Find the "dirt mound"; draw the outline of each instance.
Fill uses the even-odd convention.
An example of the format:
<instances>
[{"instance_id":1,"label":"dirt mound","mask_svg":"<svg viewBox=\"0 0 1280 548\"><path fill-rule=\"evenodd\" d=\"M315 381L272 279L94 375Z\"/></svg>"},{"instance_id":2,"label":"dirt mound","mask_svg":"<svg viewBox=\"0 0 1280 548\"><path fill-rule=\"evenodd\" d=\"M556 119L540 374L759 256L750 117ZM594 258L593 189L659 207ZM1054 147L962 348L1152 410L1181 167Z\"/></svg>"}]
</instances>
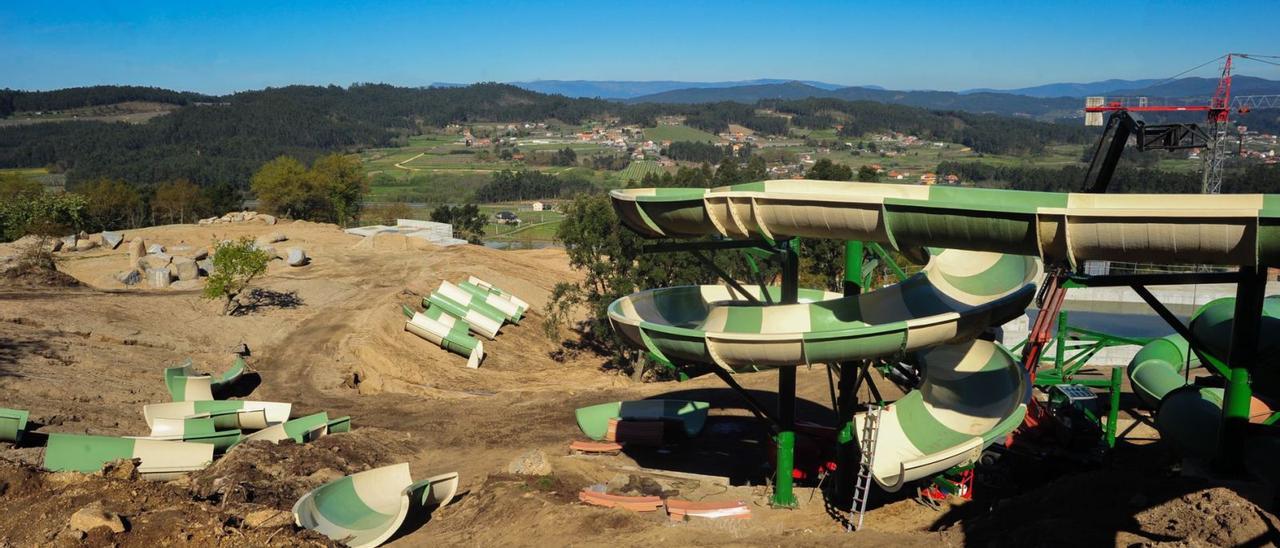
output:
<instances>
[{"instance_id":1,"label":"dirt mound","mask_svg":"<svg viewBox=\"0 0 1280 548\"><path fill-rule=\"evenodd\" d=\"M180 481L188 484L197 497L222 503L251 503L288 511L304 493L339 477L398 462L394 456L413 452L406 442L409 436L375 428L357 428L351 432L325 436L313 442L301 445L287 442L277 444L260 441L238 445L208 468Z\"/></svg>"},{"instance_id":2,"label":"dirt mound","mask_svg":"<svg viewBox=\"0 0 1280 548\"><path fill-rule=\"evenodd\" d=\"M1216 545L1274 544L1280 541L1280 520L1249 499L1266 501L1266 495L1256 484L1224 482L1168 475L1153 469L1112 469L1065 476L1017 496L1000 500L987 511L957 524L946 532L949 541L986 546L1043 546L1130 545L1173 542Z\"/></svg>"},{"instance_id":3,"label":"dirt mound","mask_svg":"<svg viewBox=\"0 0 1280 548\"><path fill-rule=\"evenodd\" d=\"M20 241L9 247L15 250L15 254L0 258L0 284L12 287L72 287L80 285L77 279L58 270L54 257L40 240Z\"/></svg>"},{"instance_id":4,"label":"dirt mound","mask_svg":"<svg viewBox=\"0 0 1280 548\"><path fill-rule=\"evenodd\" d=\"M148 546L179 545L222 546L330 546L326 538L307 531L299 531L288 522L272 527L248 527L242 517L265 508L257 505L223 505L200 499L174 483L151 482L137 478L135 469L127 464L107 472L93 475L43 472L31 466L0 459L0 545L29 546L39 545ZM124 532L113 533L106 526L83 532L70 525L71 518L78 510L98 503L106 511L119 515L125 526Z\"/></svg>"}]
</instances>

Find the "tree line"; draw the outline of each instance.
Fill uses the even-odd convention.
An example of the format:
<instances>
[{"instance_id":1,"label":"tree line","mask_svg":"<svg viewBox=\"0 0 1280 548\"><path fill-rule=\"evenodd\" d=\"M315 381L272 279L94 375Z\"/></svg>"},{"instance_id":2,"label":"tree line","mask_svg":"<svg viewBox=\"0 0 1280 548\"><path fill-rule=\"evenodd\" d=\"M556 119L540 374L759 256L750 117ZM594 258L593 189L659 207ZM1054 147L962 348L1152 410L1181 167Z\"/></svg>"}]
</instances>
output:
<instances>
[{"instance_id":1,"label":"tree line","mask_svg":"<svg viewBox=\"0 0 1280 548\"><path fill-rule=\"evenodd\" d=\"M563 198L571 197L577 194L592 192L597 188L588 181L575 178L562 178L555 175L535 170L522 170L518 171L504 170L493 173L490 181L475 191L474 198L478 203Z\"/></svg>"}]
</instances>

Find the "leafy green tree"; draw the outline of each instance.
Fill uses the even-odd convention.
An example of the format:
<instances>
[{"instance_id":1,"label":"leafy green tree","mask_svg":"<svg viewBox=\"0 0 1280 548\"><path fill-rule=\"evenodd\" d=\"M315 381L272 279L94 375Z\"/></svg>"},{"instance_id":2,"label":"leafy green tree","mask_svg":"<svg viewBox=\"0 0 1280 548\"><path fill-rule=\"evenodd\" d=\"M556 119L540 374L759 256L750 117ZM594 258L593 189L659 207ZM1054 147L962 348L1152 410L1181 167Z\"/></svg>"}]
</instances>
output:
<instances>
[{"instance_id":1,"label":"leafy green tree","mask_svg":"<svg viewBox=\"0 0 1280 548\"><path fill-rule=\"evenodd\" d=\"M287 156L280 156L264 164L255 172L250 181L250 188L265 211L290 218L306 218L320 208L320 198L314 187L313 180L308 174L305 166L294 158Z\"/></svg>"},{"instance_id":2,"label":"leafy green tree","mask_svg":"<svg viewBox=\"0 0 1280 548\"><path fill-rule=\"evenodd\" d=\"M837 181L849 181L853 179L853 171L848 165L842 164L837 164L826 158L823 158L816 161L806 174L806 179Z\"/></svg>"},{"instance_id":3,"label":"leafy green tree","mask_svg":"<svg viewBox=\"0 0 1280 548\"><path fill-rule=\"evenodd\" d=\"M551 163L554 166L572 166L577 165L577 154L571 147L566 147L558 151L555 154L552 158Z\"/></svg>"},{"instance_id":4,"label":"leafy green tree","mask_svg":"<svg viewBox=\"0 0 1280 548\"><path fill-rule=\"evenodd\" d=\"M92 232L136 227L141 225L143 218L143 203L139 192L131 185L120 180L100 179L81 186L76 192L84 197L86 205L84 212L86 229Z\"/></svg>"},{"instance_id":5,"label":"leafy green tree","mask_svg":"<svg viewBox=\"0 0 1280 548\"><path fill-rule=\"evenodd\" d=\"M369 187L368 179L361 171L360 161L356 157L340 154L331 154L318 158L311 167L310 174L316 189L321 192L329 208L332 219L344 227L349 221L358 217L363 203L363 196L368 193Z\"/></svg>"},{"instance_id":6,"label":"leafy green tree","mask_svg":"<svg viewBox=\"0 0 1280 548\"><path fill-rule=\"evenodd\" d=\"M87 204L83 195L59 192L47 192L39 183L17 175L2 175L0 179L0 241L11 241L28 234L47 236L64 235L81 229Z\"/></svg>"},{"instance_id":7,"label":"leafy green tree","mask_svg":"<svg viewBox=\"0 0 1280 548\"><path fill-rule=\"evenodd\" d=\"M241 306L237 299L249 286L253 279L265 272L270 259L266 252L257 248L252 239L246 237L235 241L220 242L215 248L212 258L214 272L210 274L203 292L203 297L210 300L224 299L224 314L234 315Z\"/></svg>"},{"instance_id":8,"label":"leafy green tree","mask_svg":"<svg viewBox=\"0 0 1280 548\"><path fill-rule=\"evenodd\" d=\"M880 182L880 175L875 168L868 165L864 165L859 167L856 178L857 181L864 182Z\"/></svg>"},{"instance_id":9,"label":"leafy green tree","mask_svg":"<svg viewBox=\"0 0 1280 548\"><path fill-rule=\"evenodd\" d=\"M441 205L432 211L430 217L431 221L452 224L454 232L454 236L468 241L468 243L479 245L483 243L485 232L486 217L475 204L467 204L462 206Z\"/></svg>"},{"instance_id":10,"label":"leafy green tree","mask_svg":"<svg viewBox=\"0 0 1280 548\"><path fill-rule=\"evenodd\" d=\"M151 208L153 220L158 223L186 223L189 219L194 220L208 210L208 200L199 187L187 180L183 179L162 184L156 187L155 192L151 200Z\"/></svg>"}]
</instances>

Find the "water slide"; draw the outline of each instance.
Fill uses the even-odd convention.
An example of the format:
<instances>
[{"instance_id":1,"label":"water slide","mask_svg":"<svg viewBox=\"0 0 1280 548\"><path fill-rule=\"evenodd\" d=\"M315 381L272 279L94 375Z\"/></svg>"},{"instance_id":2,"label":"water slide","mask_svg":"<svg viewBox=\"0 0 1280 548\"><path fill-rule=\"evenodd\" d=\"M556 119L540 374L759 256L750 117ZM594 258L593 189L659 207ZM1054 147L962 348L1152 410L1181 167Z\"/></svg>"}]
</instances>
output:
<instances>
[{"instance_id":1,"label":"water slide","mask_svg":"<svg viewBox=\"0 0 1280 548\"><path fill-rule=\"evenodd\" d=\"M614 207L624 225L646 238L724 237L733 239L806 237L879 242L926 266L920 273L899 284L849 298L818 291L801 291L800 304L759 304L722 285L650 289L619 299L608 308L612 327L631 344L675 363L715 364L733 372L914 354L924 374L921 386L883 411L872 475L883 488L894 491L907 482L976 461L983 448L999 440L1021 421L1032 386L1017 361L999 345L975 339L987 326L997 326L1022 313L1034 295L1041 260L1073 264L1092 259L1235 265L1280 265L1280 195L1102 195L1031 192L949 187L797 180L781 180L714 188L623 189L610 192ZM758 300L765 300L759 289L747 289Z\"/></svg>"},{"instance_id":2,"label":"water slide","mask_svg":"<svg viewBox=\"0 0 1280 548\"><path fill-rule=\"evenodd\" d=\"M1182 335L1172 334L1148 343L1136 354L1126 368L1133 390L1145 404L1156 411L1156 424L1162 439L1172 443L1185 455L1205 459L1216 457L1224 396L1223 388L1194 385L1192 372L1204 365ZM1220 359L1228 355L1235 304L1235 298L1222 298L1208 303L1195 312L1189 326L1191 333L1203 343L1208 354ZM1260 356L1275 356L1280 347L1280 295L1264 299ZM1250 402L1249 422L1261 423L1269 418L1275 410L1255 396ZM1264 391L1274 386L1275 369L1269 368L1257 372L1253 383Z\"/></svg>"}]
</instances>

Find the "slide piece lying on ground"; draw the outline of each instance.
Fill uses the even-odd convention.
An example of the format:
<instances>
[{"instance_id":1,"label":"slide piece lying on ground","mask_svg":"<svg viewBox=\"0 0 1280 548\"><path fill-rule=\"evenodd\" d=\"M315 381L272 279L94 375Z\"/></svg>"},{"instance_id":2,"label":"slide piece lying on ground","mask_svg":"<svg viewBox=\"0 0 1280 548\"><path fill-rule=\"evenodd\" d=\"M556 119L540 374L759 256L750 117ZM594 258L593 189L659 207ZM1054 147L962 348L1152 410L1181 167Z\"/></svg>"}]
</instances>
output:
<instances>
[{"instance_id":1,"label":"slide piece lying on ground","mask_svg":"<svg viewBox=\"0 0 1280 548\"><path fill-rule=\"evenodd\" d=\"M168 440L175 440L213 444L216 452L223 452L241 441L241 431L237 429L219 429L214 418L205 418L171 419L156 419L150 436L137 439Z\"/></svg>"},{"instance_id":2,"label":"slide piece lying on ground","mask_svg":"<svg viewBox=\"0 0 1280 548\"><path fill-rule=\"evenodd\" d=\"M457 317L444 311L441 307L430 307L424 312L416 312L402 305L402 312L411 319L405 325L406 330L447 350L466 357L468 368L478 368L484 357L484 349L482 341L469 335L468 325Z\"/></svg>"},{"instance_id":3,"label":"slide piece lying on ground","mask_svg":"<svg viewBox=\"0 0 1280 548\"><path fill-rule=\"evenodd\" d=\"M640 512L656 511L664 506L661 498L656 496L637 496L615 495L583 488L579 493L578 499L582 502L588 504L610 508L619 508L631 511Z\"/></svg>"},{"instance_id":4,"label":"slide piece lying on ground","mask_svg":"<svg viewBox=\"0 0 1280 548\"><path fill-rule=\"evenodd\" d=\"M719 235L735 238L765 236L776 239L792 236L868 241L886 244L912 257L922 247L952 248L1038 256L1049 261L1119 260L1164 263L1280 266L1280 195L1169 195L1051 193L957 187L798 180L774 180L707 189L687 188L618 189L609 194L623 224L647 238Z\"/></svg>"},{"instance_id":5,"label":"slide piece lying on ground","mask_svg":"<svg viewBox=\"0 0 1280 548\"><path fill-rule=\"evenodd\" d=\"M764 300L758 288L746 288L761 304L751 303L745 296L726 286L682 286L647 290L615 300L607 309L613 329L633 345L675 363L707 363L738 372L768 368L880 358L942 344L963 342L980 334L988 326L999 325L1021 315L1034 296L1041 269L1039 261L1032 257L950 249L937 252L922 271L898 284L847 298L821 291L801 291L801 304L767 304L777 301L776 295Z\"/></svg>"},{"instance_id":6,"label":"slide piece lying on ground","mask_svg":"<svg viewBox=\"0 0 1280 548\"><path fill-rule=\"evenodd\" d=\"M311 441L328 433L329 418L326 412L318 413L286 421L269 427L244 437L244 441L265 441L278 442L286 439L290 439L299 444Z\"/></svg>"},{"instance_id":7,"label":"slide piece lying on ground","mask_svg":"<svg viewBox=\"0 0 1280 548\"><path fill-rule=\"evenodd\" d=\"M711 519L723 518L738 519L751 519L750 509L744 501L729 501L725 502L705 501L691 501L669 498L664 501L669 515L673 521L682 521L687 517L699 517Z\"/></svg>"},{"instance_id":8,"label":"slide piece lying on ground","mask_svg":"<svg viewBox=\"0 0 1280 548\"><path fill-rule=\"evenodd\" d=\"M705 423L710 406L708 402L681 400L668 400L656 399L612 402L576 409L575 414L578 425L584 434L596 441L604 440L607 435L610 420L669 421L676 421L680 422L686 435L691 438L699 435Z\"/></svg>"},{"instance_id":9,"label":"slide piece lying on ground","mask_svg":"<svg viewBox=\"0 0 1280 548\"><path fill-rule=\"evenodd\" d=\"M327 424L327 433L332 434L350 432L352 420L350 416L345 416L332 419L330 419Z\"/></svg>"},{"instance_id":10,"label":"slide piece lying on ground","mask_svg":"<svg viewBox=\"0 0 1280 548\"><path fill-rule=\"evenodd\" d=\"M376 547L388 539L398 530L415 500L426 505L446 505L457 490L457 473L445 474L415 483L412 479L408 463L402 463L353 474L326 484L304 495L292 507L297 526L315 531L347 546L358 548ZM420 489L423 495L414 496Z\"/></svg>"},{"instance_id":11,"label":"slide piece lying on ground","mask_svg":"<svg viewBox=\"0 0 1280 548\"><path fill-rule=\"evenodd\" d=\"M287 421L291 412L291 404L286 403L238 400L213 400L209 401L192 401L149 404L143 407L144 417L149 427L155 428L154 420L158 418L180 419L213 416L219 429L239 428L244 429L258 429ZM265 424L257 425L252 423L259 420L264 420Z\"/></svg>"},{"instance_id":12,"label":"slide piece lying on ground","mask_svg":"<svg viewBox=\"0 0 1280 548\"><path fill-rule=\"evenodd\" d=\"M1185 455L1205 459L1212 459L1217 455L1224 394L1223 388L1188 385L1189 371L1201 367L1200 358L1190 351L1188 342L1181 335L1173 334L1153 341L1142 347L1130 361L1127 371L1133 390L1146 405L1156 410L1156 425L1163 440L1173 444ZM1229 350L1235 303L1234 297L1210 301L1195 312L1189 325L1191 332L1206 346L1205 350L1217 358L1225 357ZM1269 296L1264 301L1259 354L1265 357L1275 356L1280 339L1280 296ZM1272 366L1255 369L1252 380L1256 389L1274 387L1276 371ZM1275 411L1255 396L1250 403L1250 422L1263 423ZM1275 469L1268 463L1264 468Z\"/></svg>"},{"instance_id":13,"label":"slide piece lying on ground","mask_svg":"<svg viewBox=\"0 0 1280 548\"><path fill-rule=\"evenodd\" d=\"M529 309L529 304L525 301L506 291L497 287L490 283L474 276L469 276L466 284L474 286L484 290L490 294L500 296L516 304L522 313Z\"/></svg>"},{"instance_id":14,"label":"slide piece lying on ground","mask_svg":"<svg viewBox=\"0 0 1280 548\"><path fill-rule=\"evenodd\" d=\"M53 433L49 435L44 458L44 468L51 471L73 471L89 473L98 471L107 463L123 459L141 459L138 471L145 479L160 480L172 479L185 473L201 470L213 462L214 444L123 438L104 436Z\"/></svg>"},{"instance_id":15,"label":"slide piece lying on ground","mask_svg":"<svg viewBox=\"0 0 1280 548\"><path fill-rule=\"evenodd\" d=\"M522 317L523 309L517 304L509 299L497 294L492 294L480 287L467 282L463 282L456 287L472 296L472 302L478 301L486 305L503 314L507 321L514 323L518 323Z\"/></svg>"},{"instance_id":16,"label":"slide piece lying on ground","mask_svg":"<svg viewBox=\"0 0 1280 548\"><path fill-rule=\"evenodd\" d=\"M235 382L241 377L247 367L242 357L237 357L231 368L215 379L212 375L203 375L195 371L191 360L188 359L181 365L165 369L165 383L174 401L197 401L214 399L213 391Z\"/></svg>"},{"instance_id":17,"label":"slide piece lying on ground","mask_svg":"<svg viewBox=\"0 0 1280 548\"><path fill-rule=\"evenodd\" d=\"M503 324L505 317L496 311L487 312L467 307L454 299L437 291L432 293L423 300L423 307L429 310L434 308L460 319L467 324L471 331L490 339L495 338Z\"/></svg>"},{"instance_id":18,"label":"slide piece lying on ground","mask_svg":"<svg viewBox=\"0 0 1280 548\"><path fill-rule=\"evenodd\" d=\"M516 305L510 301L498 298L494 300L502 306L502 310L490 304L488 295L476 295L446 280L441 282L440 286L435 293L443 296L470 310L478 311L489 317L504 321L511 321L511 315L516 310Z\"/></svg>"},{"instance_id":19,"label":"slide piece lying on ground","mask_svg":"<svg viewBox=\"0 0 1280 548\"><path fill-rule=\"evenodd\" d=\"M16 443L20 441L27 427L29 412L25 410L21 410L4 408L0 408L0 441L7 441Z\"/></svg>"},{"instance_id":20,"label":"slide piece lying on ground","mask_svg":"<svg viewBox=\"0 0 1280 548\"><path fill-rule=\"evenodd\" d=\"M951 468L977 462L984 448L1002 439L1022 422L1033 386L1019 361L1000 345L984 340L974 340L964 344L938 346L919 352L916 357L923 373L922 385L882 410L872 473L876 482L888 491L896 491L906 482L929 477ZM861 434L866 415L862 413L855 417L855 433Z\"/></svg>"}]
</instances>

